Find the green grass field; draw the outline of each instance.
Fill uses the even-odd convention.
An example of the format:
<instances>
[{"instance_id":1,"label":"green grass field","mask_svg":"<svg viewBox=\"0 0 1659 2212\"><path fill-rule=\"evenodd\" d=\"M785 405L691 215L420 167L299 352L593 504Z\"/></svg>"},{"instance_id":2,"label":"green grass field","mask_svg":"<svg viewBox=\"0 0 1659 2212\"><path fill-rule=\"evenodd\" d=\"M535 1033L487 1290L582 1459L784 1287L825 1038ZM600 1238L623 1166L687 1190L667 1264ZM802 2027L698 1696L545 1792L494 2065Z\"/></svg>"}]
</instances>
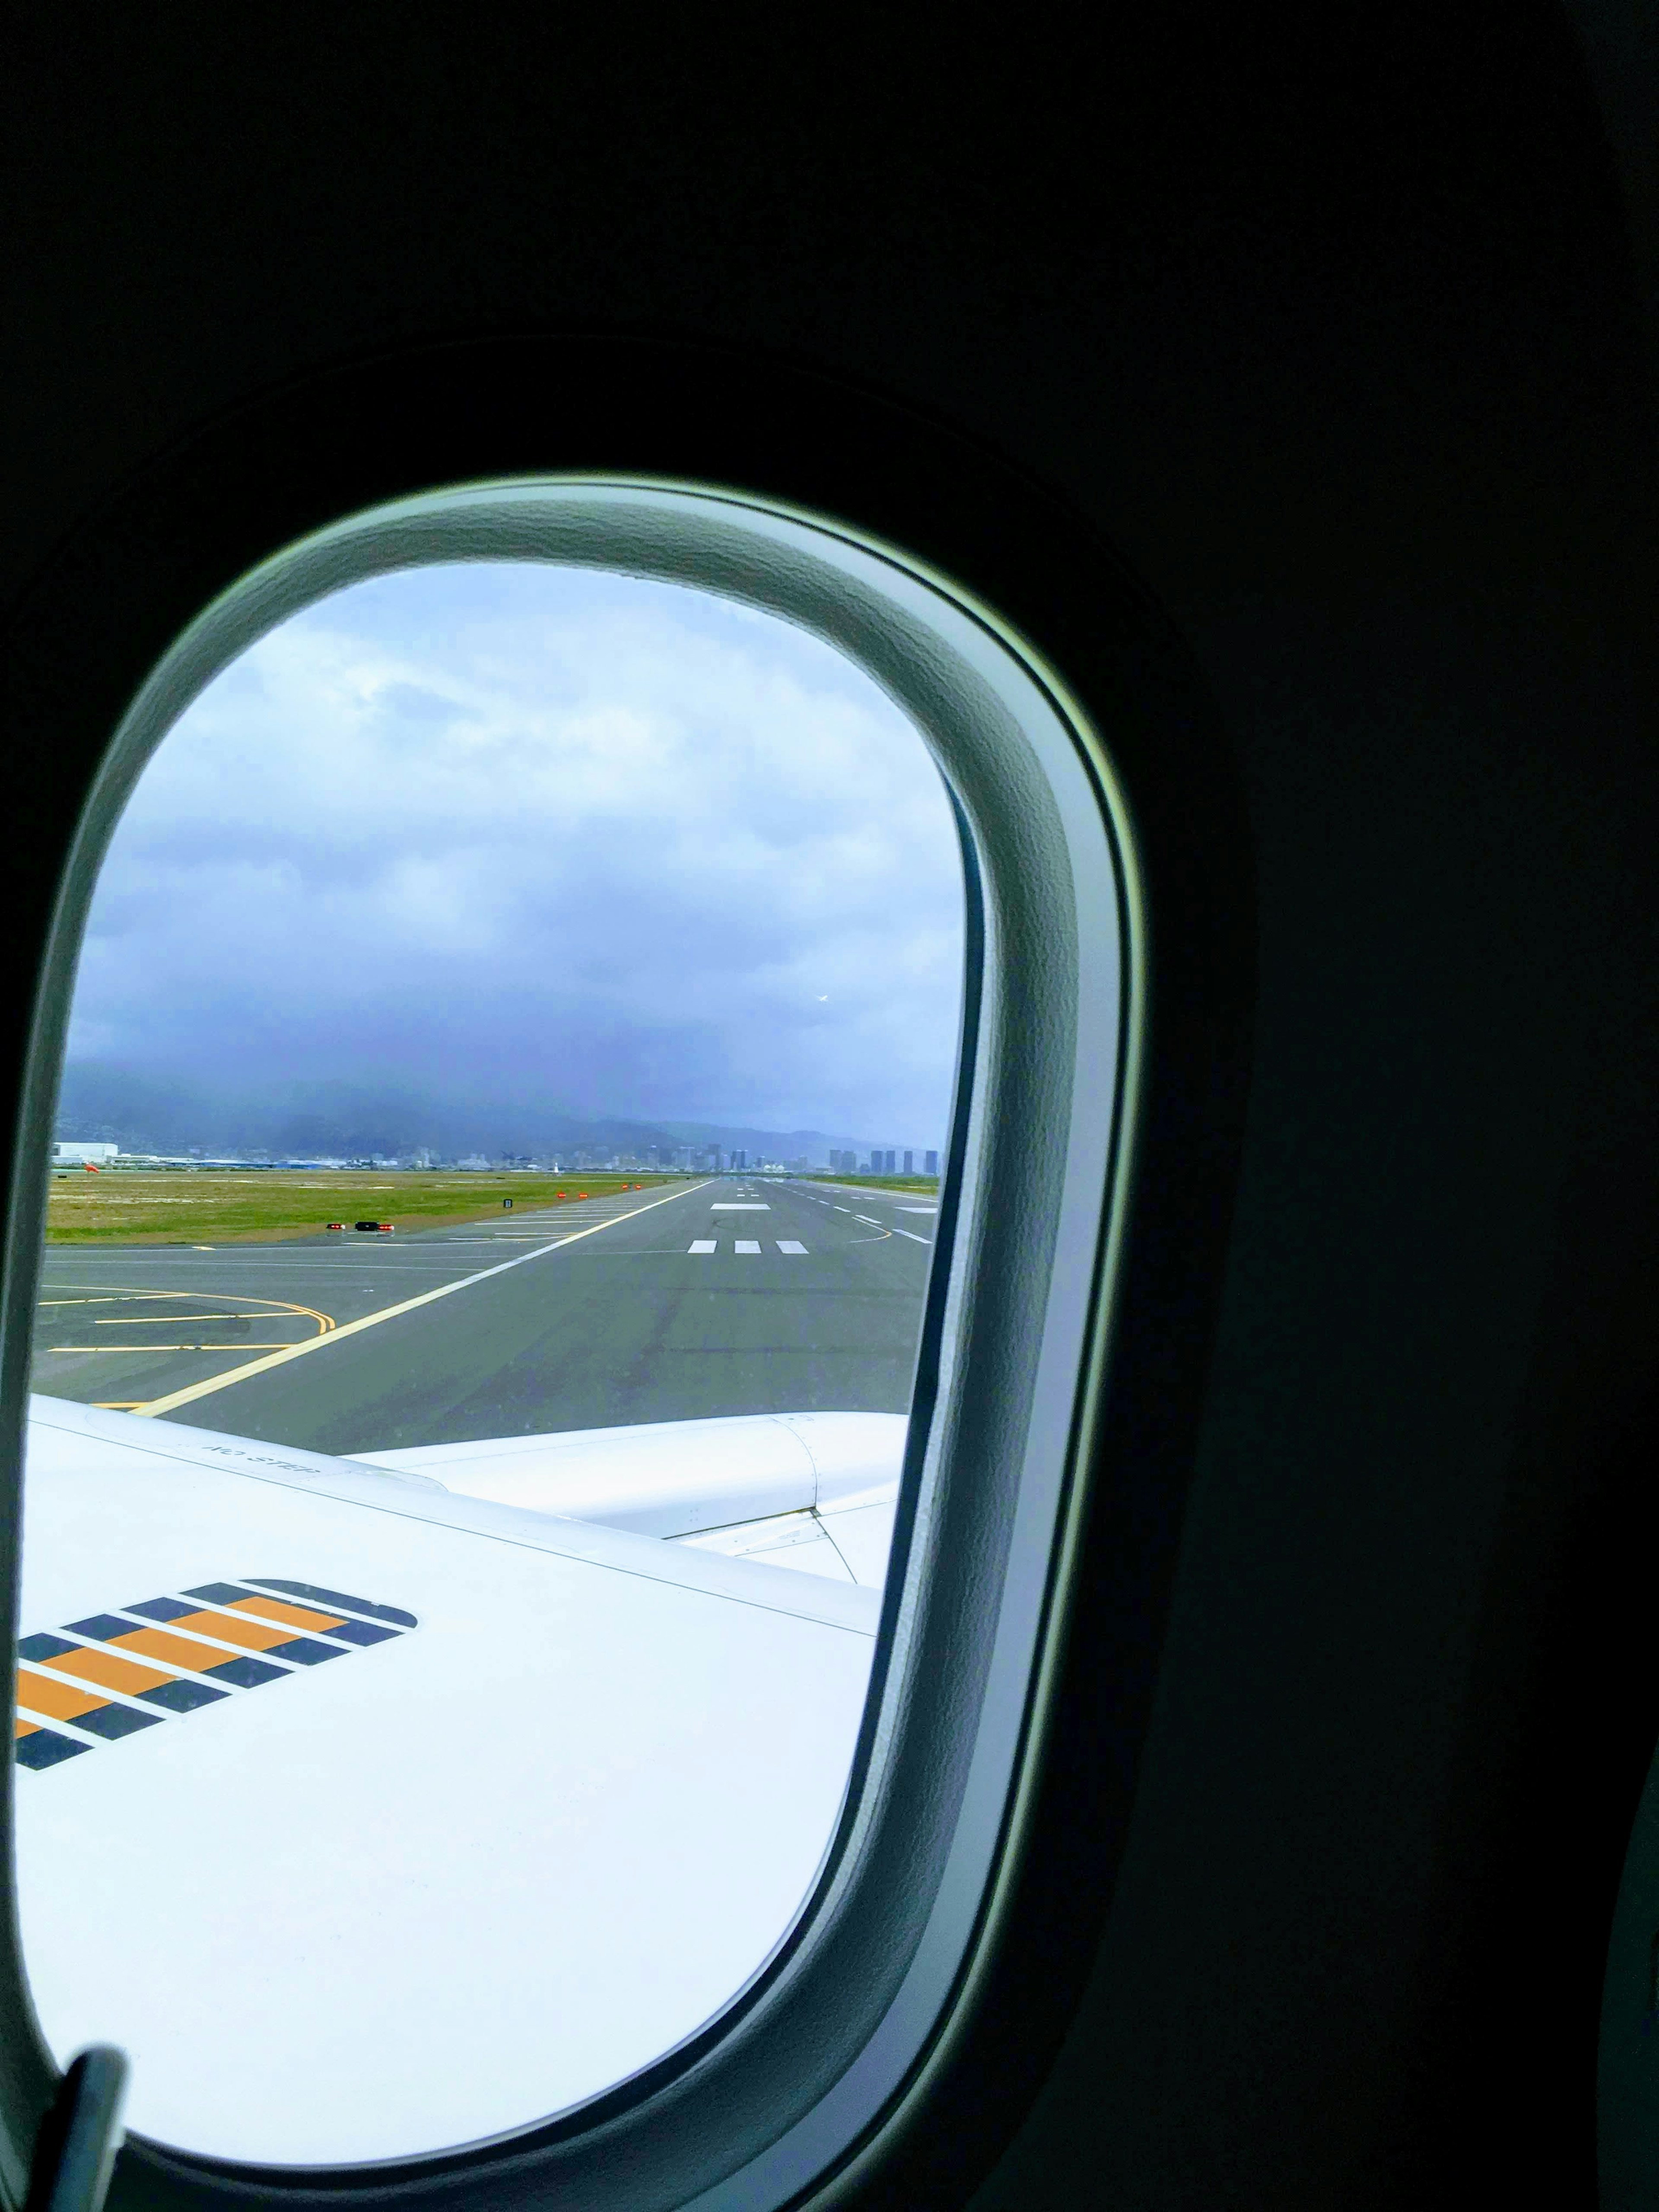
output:
<instances>
[{"instance_id":1,"label":"green grass field","mask_svg":"<svg viewBox=\"0 0 1659 2212\"><path fill-rule=\"evenodd\" d=\"M392 1222L397 1231L506 1218L503 1199L512 1198L514 1212L665 1185L680 1178L647 1176L378 1170L230 1171L109 1170L94 1173L54 1170L49 1189L48 1243L216 1245L240 1241L268 1241L319 1234L330 1221L343 1221L348 1235L359 1218Z\"/></svg>"}]
</instances>

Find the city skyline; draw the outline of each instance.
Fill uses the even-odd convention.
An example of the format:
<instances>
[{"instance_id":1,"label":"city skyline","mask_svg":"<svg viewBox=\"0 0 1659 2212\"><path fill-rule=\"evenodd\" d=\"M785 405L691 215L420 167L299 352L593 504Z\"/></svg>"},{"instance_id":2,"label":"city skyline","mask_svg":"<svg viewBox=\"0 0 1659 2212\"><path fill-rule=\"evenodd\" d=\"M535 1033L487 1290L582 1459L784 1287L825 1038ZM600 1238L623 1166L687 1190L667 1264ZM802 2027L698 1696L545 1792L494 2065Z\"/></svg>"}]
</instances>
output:
<instances>
[{"instance_id":1,"label":"city skyline","mask_svg":"<svg viewBox=\"0 0 1659 2212\"><path fill-rule=\"evenodd\" d=\"M492 1161L564 1159L592 1163L619 1154L640 1162L702 1158L712 1146L820 1166L887 1149L877 1140L813 1128L784 1130L678 1121L646 1125L616 1117L589 1122L546 1114L532 1127L492 1108L458 1105L428 1095L355 1091L339 1085L292 1086L286 1098L208 1090L180 1083L158 1086L127 1072L81 1065L67 1071L55 1123L55 1138L65 1143L114 1144L124 1155L276 1159L403 1159L416 1165L450 1164L476 1156Z\"/></svg>"}]
</instances>

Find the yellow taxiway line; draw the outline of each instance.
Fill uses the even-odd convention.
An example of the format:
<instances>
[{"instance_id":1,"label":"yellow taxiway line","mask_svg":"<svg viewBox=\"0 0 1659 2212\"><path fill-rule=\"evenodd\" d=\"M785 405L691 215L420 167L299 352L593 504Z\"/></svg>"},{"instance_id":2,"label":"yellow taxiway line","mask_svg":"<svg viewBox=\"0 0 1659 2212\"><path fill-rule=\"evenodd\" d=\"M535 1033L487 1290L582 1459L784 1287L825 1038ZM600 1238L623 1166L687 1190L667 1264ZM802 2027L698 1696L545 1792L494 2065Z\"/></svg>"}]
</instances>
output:
<instances>
[{"instance_id":1,"label":"yellow taxiway line","mask_svg":"<svg viewBox=\"0 0 1659 2212\"><path fill-rule=\"evenodd\" d=\"M501 1273L522 1266L591 1235L710 1186L714 1177L702 1184L678 1190L527 1252L510 1260L335 1328L323 1334L249 1362L217 1376L189 1386L132 1409L142 1418L161 1415L242 1381L311 1353Z\"/></svg>"},{"instance_id":2,"label":"yellow taxiway line","mask_svg":"<svg viewBox=\"0 0 1659 2212\"><path fill-rule=\"evenodd\" d=\"M92 1297L37 1300L38 1308L131 1302L138 1299L160 1300L191 1299L208 1294L230 1297L236 1304L258 1306L267 1310L266 1314L239 1315L179 1315L171 1311L158 1315L153 1323L138 1316L93 1322L88 1325L116 1327L153 1325L208 1319L258 1319L272 1314L290 1313L315 1320L320 1334L332 1331L337 1325L332 1317L307 1305L242 1294L193 1291L162 1291L146 1290L127 1290Z\"/></svg>"}]
</instances>

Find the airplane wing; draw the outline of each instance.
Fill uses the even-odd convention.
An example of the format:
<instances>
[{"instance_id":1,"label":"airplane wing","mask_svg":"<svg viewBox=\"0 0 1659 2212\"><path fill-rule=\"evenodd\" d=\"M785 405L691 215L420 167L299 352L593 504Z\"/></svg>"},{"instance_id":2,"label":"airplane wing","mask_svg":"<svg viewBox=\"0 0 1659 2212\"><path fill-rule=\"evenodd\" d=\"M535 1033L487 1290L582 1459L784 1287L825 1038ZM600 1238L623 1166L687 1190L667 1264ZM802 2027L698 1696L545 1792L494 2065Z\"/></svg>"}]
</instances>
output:
<instances>
[{"instance_id":1,"label":"airplane wing","mask_svg":"<svg viewBox=\"0 0 1659 2212\"><path fill-rule=\"evenodd\" d=\"M367 1464L434 1476L451 1492L629 1530L736 1557L753 1558L879 1590L884 1577L908 1425L902 1415L836 1412L720 1418L447 1444L362 1455Z\"/></svg>"},{"instance_id":2,"label":"airplane wing","mask_svg":"<svg viewBox=\"0 0 1659 2212\"><path fill-rule=\"evenodd\" d=\"M751 1978L787 1933L812 1885L839 1812L867 1681L879 1595L849 1579L790 1571L698 1541L739 1493L754 1521L812 1521L817 1498L771 1513L760 1444L750 1445L751 1482L664 1506L681 1541L441 1486L459 1468L374 1465L39 1397L32 1401L26 1491L17 1753L18 1879L25 1954L43 2030L58 2056L106 2039L132 2053L131 2126L193 2149L289 2164L376 2160L481 2139L583 2101L683 2042ZM613 1432L617 1492L682 1452L708 1470L710 1423ZM799 1417L769 1426L774 1457L793 1468L813 1431ZM589 1433L576 1456L602 1504L604 1449Z\"/></svg>"}]
</instances>

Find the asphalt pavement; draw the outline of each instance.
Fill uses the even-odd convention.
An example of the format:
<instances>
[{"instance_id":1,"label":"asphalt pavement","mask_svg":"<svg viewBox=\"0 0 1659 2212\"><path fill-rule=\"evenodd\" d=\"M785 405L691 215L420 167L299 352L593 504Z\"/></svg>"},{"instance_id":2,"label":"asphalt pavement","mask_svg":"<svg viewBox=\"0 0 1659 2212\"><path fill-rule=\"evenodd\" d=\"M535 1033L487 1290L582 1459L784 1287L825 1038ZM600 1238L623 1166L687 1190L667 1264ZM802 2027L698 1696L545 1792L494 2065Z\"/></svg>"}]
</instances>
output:
<instances>
[{"instance_id":1,"label":"asphalt pavement","mask_svg":"<svg viewBox=\"0 0 1659 2212\"><path fill-rule=\"evenodd\" d=\"M932 1204L916 1196L740 1176L536 1211L503 1212L499 1220L392 1237L355 1233L266 1244L48 1249L37 1322L33 1387L50 1395L343 1455L493 1437L732 1414L821 1410L906 1413L935 1223Z\"/></svg>"}]
</instances>

